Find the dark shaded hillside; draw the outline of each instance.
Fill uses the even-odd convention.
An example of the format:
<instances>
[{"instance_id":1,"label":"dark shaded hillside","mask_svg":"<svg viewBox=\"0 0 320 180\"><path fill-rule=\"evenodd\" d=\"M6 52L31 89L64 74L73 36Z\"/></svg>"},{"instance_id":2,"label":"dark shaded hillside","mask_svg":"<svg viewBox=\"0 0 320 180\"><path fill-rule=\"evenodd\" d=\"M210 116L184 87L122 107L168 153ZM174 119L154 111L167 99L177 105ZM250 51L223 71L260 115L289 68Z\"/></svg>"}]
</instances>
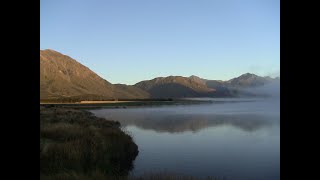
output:
<instances>
[{"instance_id":1,"label":"dark shaded hillside","mask_svg":"<svg viewBox=\"0 0 320 180\"><path fill-rule=\"evenodd\" d=\"M164 84L156 85L149 89L149 93L150 93L152 97L157 98L174 98L193 97L200 97L204 94L193 90L193 89L183 85L174 83L166 83L168 84Z\"/></svg>"},{"instance_id":2,"label":"dark shaded hillside","mask_svg":"<svg viewBox=\"0 0 320 180\"><path fill-rule=\"evenodd\" d=\"M147 92L137 87L129 85L121 84L115 84L115 97L119 98L120 99L140 99L149 98L150 96L151 95Z\"/></svg>"}]
</instances>

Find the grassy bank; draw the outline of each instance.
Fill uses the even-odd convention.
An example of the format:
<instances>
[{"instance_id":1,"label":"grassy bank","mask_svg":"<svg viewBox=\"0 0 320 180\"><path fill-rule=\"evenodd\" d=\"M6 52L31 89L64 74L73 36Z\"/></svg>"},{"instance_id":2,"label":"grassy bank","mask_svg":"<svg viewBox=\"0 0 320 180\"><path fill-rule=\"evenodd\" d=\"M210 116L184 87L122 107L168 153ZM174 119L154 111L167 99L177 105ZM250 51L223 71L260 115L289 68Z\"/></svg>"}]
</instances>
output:
<instances>
[{"instance_id":1,"label":"grassy bank","mask_svg":"<svg viewBox=\"0 0 320 180\"><path fill-rule=\"evenodd\" d=\"M131 137L120 130L118 122L108 121L102 118L97 118L90 112L58 107L46 107L40 106L40 175L41 179L105 179L112 176L126 176L133 167L132 163L138 153L138 147L133 141Z\"/></svg>"}]
</instances>

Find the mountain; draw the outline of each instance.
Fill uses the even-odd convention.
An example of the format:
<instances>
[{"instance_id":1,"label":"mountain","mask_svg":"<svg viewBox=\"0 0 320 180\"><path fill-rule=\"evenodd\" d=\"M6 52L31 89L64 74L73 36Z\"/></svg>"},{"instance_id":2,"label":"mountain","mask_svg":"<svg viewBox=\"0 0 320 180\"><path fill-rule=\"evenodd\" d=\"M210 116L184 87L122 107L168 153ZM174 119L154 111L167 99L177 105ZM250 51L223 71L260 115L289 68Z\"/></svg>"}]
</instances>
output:
<instances>
[{"instance_id":1,"label":"mountain","mask_svg":"<svg viewBox=\"0 0 320 180\"><path fill-rule=\"evenodd\" d=\"M133 99L156 98L172 98L195 97L226 97L249 96L256 96L261 95L256 92L267 92L263 89L257 89L273 82L280 82L280 78L262 77L251 73L247 73L235 78L225 81L204 79L193 75L189 77L177 76L159 77L149 80L139 82L132 86L121 84L112 84L99 76L88 68L78 62L70 57L53 50L48 49L46 50L40 50L40 99L43 100L53 99L90 100L121 99ZM274 83L277 85L272 87L278 87L278 83Z\"/></svg>"},{"instance_id":2,"label":"mountain","mask_svg":"<svg viewBox=\"0 0 320 180\"><path fill-rule=\"evenodd\" d=\"M155 78L151 80L142 81L134 85L134 86L142 89L150 93L151 97L156 98L169 98L176 97L174 98L187 97L198 97L207 96L215 92L217 90L210 88L209 88L203 83L194 79L180 76L170 76L166 77L161 77Z\"/></svg>"},{"instance_id":3,"label":"mountain","mask_svg":"<svg viewBox=\"0 0 320 180\"><path fill-rule=\"evenodd\" d=\"M132 86L122 85L114 85L107 81L102 78L85 66L70 57L53 50L48 49L46 50L40 50L40 99L56 99L76 97L82 100L87 99L93 100L98 99L130 98L145 98L150 97L148 93L142 90Z\"/></svg>"},{"instance_id":4,"label":"mountain","mask_svg":"<svg viewBox=\"0 0 320 180\"><path fill-rule=\"evenodd\" d=\"M150 93L151 97L156 98L171 98L192 97L211 97L228 96L232 96L228 89L221 86L208 86L207 84L208 80L202 79L196 76L185 77L179 76L169 76L167 77L161 77L155 78L151 80L142 81L134 85L135 86L140 88ZM213 81L208 81L211 82Z\"/></svg>"},{"instance_id":5,"label":"mountain","mask_svg":"<svg viewBox=\"0 0 320 180\"><path fill-rule=\"evenodd\" d=\"M209 88L211 89L215 89L216 90L214 94L215 97L224 97L233 96L233 91L228 88L226 82L221 80L210 80L204 79L193 75L189 77L191 79L200 82L204 84Z\"/></svg>"},{"instance_id":6,"label":"mountain","mask_svg":"<svg viewBox=\"0 0 320 180\"><path fill-rule=\"evenodd\" d=\"M170 98L193 97L227 97L248 96L260 96L253 91L247 91L247 89L252 88L260 87L275 81L278 79L274 78L258 76L254 74L247 73L238 77L231 79L227 81L215 80L209 80L198 77L193 75L189 77L176 76L160 77L149 80L142 81L134 85L150 93L151 97L156 98Z\"/></svg>"},{"instance_id":7,"label":"mountain","mask_svg":"<svg viewBox=\"0 0 320 180\"><path fill-rule=\"evenodd\" d=\"M116 89L115 94L114 93L115 97L116 97L120 99L141 99L148 98L150 96L149 93L141 89L134 86L127 85L123 84L114 84L114 85Z\"/></svg>"},{"instance_id":8,"label":"mountain","mask_svg":"<svg viewBox=\"0 0 320 180\"><path fill-rule=\"evenodd\" d=\"M241 88L255 87L262 86L276 80L268 76L264 77L258 76L254 74L248 73L247 73L232 79L231 78L228 82L227 80L227 85L234 87Z\"/></svg>"}]
</instances>

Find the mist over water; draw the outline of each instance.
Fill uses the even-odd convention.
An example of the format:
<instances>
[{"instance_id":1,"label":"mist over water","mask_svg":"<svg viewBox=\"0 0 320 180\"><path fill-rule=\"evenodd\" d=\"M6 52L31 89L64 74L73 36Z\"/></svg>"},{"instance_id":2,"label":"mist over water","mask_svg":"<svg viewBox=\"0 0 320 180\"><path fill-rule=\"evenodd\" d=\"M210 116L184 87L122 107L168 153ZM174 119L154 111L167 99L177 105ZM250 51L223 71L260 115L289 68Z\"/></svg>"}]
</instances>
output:
<instances>
[{"instance_id":1,"label":"mist over water","mask_svg":"<svg viewBox=\"0 0 320 180\"><path fill-rule=\"evenodd\" d=\"M138 175L149 172L166 172L203 177L207 176L222 177L229 179L246 179L273 180L280 179L280 130L279 126L280 118L280 101L277 95L270 98L209 98L214 103L210 104L189 105L132 108L122 109L101 109L92 111L95 115L120 122L125 130L131 134L139 148L139 154L134 163L134 168L131 174Z\"/></svg>"},{"instance_id":2,"label":"mist over water","mask_svg":"<svg viewBox=\"0 0 320 180\"><path fill-rule=\"evenodd\" d=\"M256 95L260 95L267 96L269 98L280 98L280 80L275 80L262 86L251 88L246 88L241 90L241 91L251 93Z\"/></svg>"}]
</instances>

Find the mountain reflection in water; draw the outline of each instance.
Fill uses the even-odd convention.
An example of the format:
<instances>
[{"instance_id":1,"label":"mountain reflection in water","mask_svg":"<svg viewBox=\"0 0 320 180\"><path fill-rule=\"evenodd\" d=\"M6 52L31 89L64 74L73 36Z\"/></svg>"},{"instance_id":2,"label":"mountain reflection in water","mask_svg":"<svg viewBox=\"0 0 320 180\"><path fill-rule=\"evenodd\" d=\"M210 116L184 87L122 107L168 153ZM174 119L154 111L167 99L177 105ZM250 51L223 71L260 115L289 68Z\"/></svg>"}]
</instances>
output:
<instances>
[{"instance_id":1,"label":"mountain reflection in water","mask_svg":"<svg viewBox=\"0 0 320 180\"><path fill-rule=\"evenodd\" d=\"M149 130L153 130L159 132L179 133L187 131L197 132L202 129L209 127L221 126L226 125L230 125L245 131L254 131L264 126L269 126L273 124L273 121L269 121L265 116L253 114L240 114L236 116L232 115L213 115L193 114L189 115L183 114L171 114L168 112L158 112L148 113L140 111L139 112L131 113L126 114L121 111L112 113L111 117L108 112L103 111L100 113L96 113L97 116L103 117L107 119L115 120L120 122L122 126L135 126L139 128Z\"/></svg>"},{"instance_id":2,"label":"mountain reflection in water","mask_svg":"<svg viewBox=\"0 0 320 180\"><path fill-rule=\"evenodd\" d=\"M224 177L228 179L246 180L250 179L269 180L280 180L280 102L278 98L270 99L260 99L220 98L218 99L211 99L213 104L186 105L153 107L147 107L120 109L107 109L91 110L95 115L101 117L112 120L119 121L127 132L133 137L139 148L139 154L134 163L134 169L129 173L133 175L140 175L150 172L159 172L168 171L173 173L190 175L200 177L212 176L215 177Z\"/></svg>"}]
</instances>

